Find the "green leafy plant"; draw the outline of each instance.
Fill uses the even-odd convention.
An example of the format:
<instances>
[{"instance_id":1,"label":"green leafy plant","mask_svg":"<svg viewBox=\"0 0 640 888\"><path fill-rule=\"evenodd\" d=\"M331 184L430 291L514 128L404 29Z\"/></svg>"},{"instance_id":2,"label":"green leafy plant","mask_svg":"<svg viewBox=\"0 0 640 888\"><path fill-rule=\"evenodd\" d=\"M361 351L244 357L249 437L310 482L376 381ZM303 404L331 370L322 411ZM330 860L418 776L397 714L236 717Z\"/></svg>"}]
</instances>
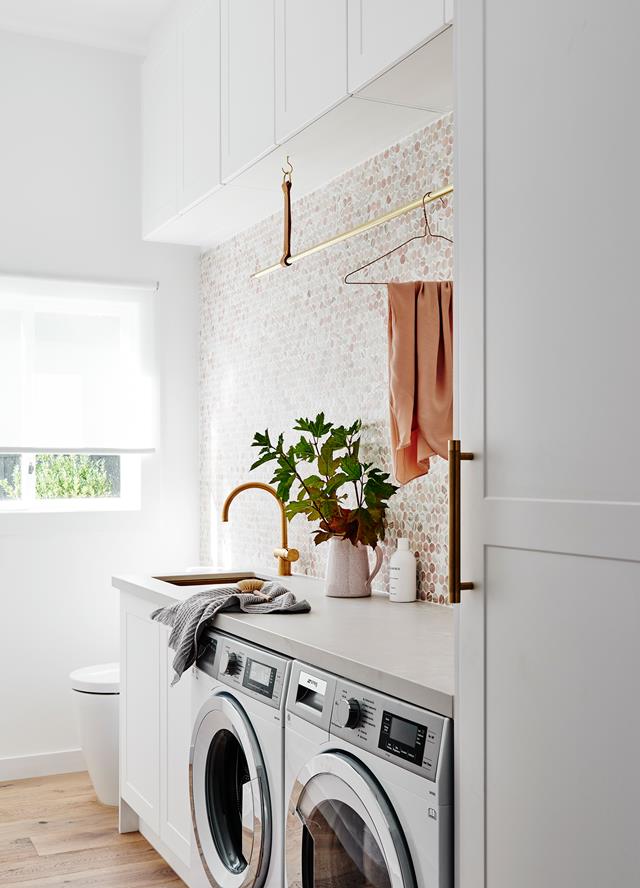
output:
<instances>
[{"instance_id":1,"label":"green leafy plant","mask_svg":"<svg viewBox=\"0 0 640 888\"><path fill-rule=\"evenodd\" d=\"M112 485L103 459L93 459L84 454L38 454L36 461L36 473L35 482L37 498L108 497L112 495Z\"/></svg>"},{"instance_id":2,"label":"green leafy plant","mask_svg":"<svg viewBox=\"0 0 640 888\"><path fill-rule=\"evenodd\" d=\"M13 468L10 479L6 478L0 479L0 490L2 490L7 498L14 499L20 499L21 495L21 469L20 464L16 464Z\"/></svg>"},{"instance_id":3,"label":"green leafy plant","mask_svg":"<svg viewBox=\"0 0 640 888\"><path fill-rule=\"evenodd\" d=\"M358 419L350 427L338 426L326 421L323 412L314 419L297 418L294 430L302 433L296 444L285 446L283 432L273 443L268 429L263 433L256 433L251 446L259 448L259 458L251 465L252 470L272 461L278 464L271 479L290 519L303 513L309 521L319 521L319 528L313 532L315 543L319 544L335 537L375 547L378 541L384 539L388 501L398 488L389 481L389 476L371 463L364 463L359 459L361 423Z\"/></svg>"}]
</instances>

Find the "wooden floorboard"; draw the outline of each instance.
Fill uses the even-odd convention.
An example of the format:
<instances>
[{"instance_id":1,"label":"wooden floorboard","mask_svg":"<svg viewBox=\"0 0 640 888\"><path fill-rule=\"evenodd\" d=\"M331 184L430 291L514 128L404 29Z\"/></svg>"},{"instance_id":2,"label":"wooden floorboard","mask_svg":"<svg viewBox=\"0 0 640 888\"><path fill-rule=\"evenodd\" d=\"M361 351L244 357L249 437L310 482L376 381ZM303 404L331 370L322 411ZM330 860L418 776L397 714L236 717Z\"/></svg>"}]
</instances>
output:
<instances>
[{"instance_id":1,"label":"wooden floorboard","mask_svg":"<svg viewBox=\"0 0 640 888\"><path fill-rule=\"evenodd\" d=\"M139 833L119 834L117 828L117 809L103 806L97 801L87 774L79 773L0 783L0 887L5 888L43 888L66 885L77 888L183 888L184 884L168 865Z\"/></svg>"}]
</instances>

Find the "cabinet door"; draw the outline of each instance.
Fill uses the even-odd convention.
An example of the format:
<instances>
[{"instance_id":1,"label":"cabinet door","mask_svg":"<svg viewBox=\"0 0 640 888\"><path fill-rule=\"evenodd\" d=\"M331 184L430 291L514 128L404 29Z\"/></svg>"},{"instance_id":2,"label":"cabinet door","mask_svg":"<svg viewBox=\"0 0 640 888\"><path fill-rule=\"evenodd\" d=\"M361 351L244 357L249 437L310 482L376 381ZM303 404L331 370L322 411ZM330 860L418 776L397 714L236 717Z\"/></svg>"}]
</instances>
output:
<instances>
[{"instance_id":1,"label":"cabinet door","mask_svg":"<svg viewBox=\"0 0 640 888\"><path fill-rule=\"evenodd\" d=\"M275 146L274 74L274 0L222 0L221 7L221 139L223 180L230 179Z\"/></svg>"},{"instance_id":2,"label":"cabinet door","mask_svg":"<svg viewBox=\"0 0 640 888\"><path fill-rule=\"evenodd\" d=\"M313 0L276 0L276 141L279 145L287 138L324 113L347 95L347 0L326 0L321 5Z\"/></svg>"},{"instance_id":3,"label":"cabinet door","mask_svg":"<svg viewBox=\"0 0 640 888\"><path fill-rule=\"evenodd\" d=\"M448 24L452 23L454 18L454 0L445 0L445 22Z\"/></svg>"},{"instance_id":4,"label":"cabinet door","mask_svg":"<svg viewBox=\"0 0 640 888\"><path fill-rule=\"evenodd\" d=\"M120 733L120 795L150 828L158 833L160 821L159 741L160 734L159 653L160 646L159 624L150 619L149 614L153 608L149 603L123 593L121 603L121 710Z\"/></svg>"},{"instance_id":5,"label":"cabinet door","mask_svg":"<svg viewBox=\"0 0 640 888\"><path fill-rule=\"evenodd\" d=\"M189 793L189 759L192 723L191 714L191 689L192 671L185 672L178 683L172 687L174 653L168 646L169 629L163 625L160 629L161 641L161 651L160 655L161 673L160 753L161 811L160 835L163 840L186 865L190 866L191 846L191 817Z\"/></svg>"},{"instance_id":6,"label":"cabinet door","mask_svg":"<svg viewBox=\"0 0 640 888\"><path fill-rule=\"evenodd\" d=\"M148 235L177 214L177 153L178 135L177 48L175 20L169 18L153 41L142 68L143 172L143 234Z\"/></svg>"},{"instance_id":7,"label":"cabinet door","mask_svg":"<svg viewBox=\"0 0 640 888\"><path fill-rule=\"evenodd\" d=\"M180 133L178 176L178 202L180 211L209 194L220 182L220 0L189 0L181 10L178 26Z\"/></svg>"},{"instance_id":8,"label":"cabinet door","mask_svg":"<svg viewBox=\"0 0 640 888\"><path fill-rule=\"evenodd\" d=\"M373 78L422 44L443 26L444 18L443 0L394 0L393 4L385 0L348 0L349 89L349 93L355 92Z\"/></svg>"},{"instance_id":9,"label":"cabinet door","mask_svg":"<svg viewBox=\"0 0 640 888\"><path fill-rule=\"evenodd\" d=\"M640 5L581 0L567 3L459 0L456 11L456 284L458 296L459 435L463 449L476 454L462 469L462 578L476 586L463 592L459 615L456 701L456 879L463 888L536 888L550 886L626 888L639 885L638 800L640 796L638 678L640 674L640 476L636 444L640 438L639 386L638 333L640 322L635 247L640 196L639 135L634 107L639 73ZM553 229L563 236L544 240L544 280L540 281L540 232L549 229L549 214L539 183L562 182L561 195L553 198ZM595 199L585 184L594 171L613 164L624 187L603 188ZM593 215L615 222L615 237L605 237ZM605 106L607 126L593 126L592 109ZM552 135L531 122L553 122Z\"/></svg>"}]
</instances>

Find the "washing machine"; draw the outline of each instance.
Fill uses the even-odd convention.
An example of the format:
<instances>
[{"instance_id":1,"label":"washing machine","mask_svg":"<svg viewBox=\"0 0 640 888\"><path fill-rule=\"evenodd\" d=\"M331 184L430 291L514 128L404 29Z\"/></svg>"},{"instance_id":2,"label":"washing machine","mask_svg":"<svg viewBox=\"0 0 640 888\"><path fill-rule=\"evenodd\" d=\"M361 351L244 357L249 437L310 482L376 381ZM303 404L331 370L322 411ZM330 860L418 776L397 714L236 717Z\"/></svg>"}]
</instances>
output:
<instances>
[{"instance_id":1,"label":"washing machine","mask_svg":"<svg viewBox=\"0 0 640 888\"><path fill-rule=\"evenodd\" d=\"M202 883L220 888L283 888L284 762L284 712L291 660L222 633L211 631L204 637L204 645L196 664L194 687L194 703L199 705L195 713L190 756L190 796L195 849L192 873L194 888L199 888Z\"/></svg>"},{"instance_id":2,"label":"washing machine","mask_svg":"<svg viewBox=\"0 0 640 888\"><path fill-rule=\"evenodd\" d=\"M285 740L285 794L288 801L285 848L286 870L285 885L291 888L451 888L453 883L452 800L452 722L447 718L295 661L292 666L287 705Z\"/></svg>"}]
</instances>

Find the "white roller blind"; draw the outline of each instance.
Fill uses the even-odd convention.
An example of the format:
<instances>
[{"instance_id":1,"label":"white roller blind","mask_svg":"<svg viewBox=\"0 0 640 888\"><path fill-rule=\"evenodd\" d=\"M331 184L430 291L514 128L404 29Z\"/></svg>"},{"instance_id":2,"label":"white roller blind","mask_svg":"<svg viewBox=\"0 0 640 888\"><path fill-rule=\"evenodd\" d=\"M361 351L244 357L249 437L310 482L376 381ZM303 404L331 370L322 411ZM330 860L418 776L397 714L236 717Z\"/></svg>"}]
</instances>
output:
<instances>
[{"instance_id":1,"label":"white roller blind","mask_svg":"<svg viewBox=\"0 0 640 888\"><path fill-rule=\"evenodd\" d=\"M140 452L154 449L156 386L153 307L155 288L0 276L0 452Z\"/></svg>"}]
</instances>

